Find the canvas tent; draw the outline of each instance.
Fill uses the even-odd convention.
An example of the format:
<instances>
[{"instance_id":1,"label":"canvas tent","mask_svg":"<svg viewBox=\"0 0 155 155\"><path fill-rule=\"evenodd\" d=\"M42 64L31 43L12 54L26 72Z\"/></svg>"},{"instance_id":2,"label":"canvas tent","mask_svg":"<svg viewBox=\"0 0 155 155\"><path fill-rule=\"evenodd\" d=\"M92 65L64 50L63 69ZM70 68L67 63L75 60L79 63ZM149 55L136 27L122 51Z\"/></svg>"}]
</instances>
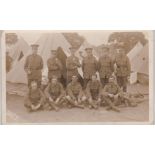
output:
<instances>
[{"instance_id":1,"label":"canvas tent","mask_svg":"<svg viewBox=\"0 0 155 155\"><path fill-rule=\"evenodd\" d=\"M131 63L131 70L134 74L137 73L136 76L137 77L136 81L138 81L142 83L147 83L149 74L149 46L147 43L140 51L136 53L132 59L130 59Z\"/></svg>"},{"instance_id":2,"label":"canvas tent","mask_svg":"<svg viewBox=\"0 0 155 155\"><path fill-rule=\"evenodd\" d=\"M18 61L29 51L30 47L26 41L21 37L19 37L17 42L14 44L9 46L8 44L6 48L7 50L7 52L8 50L10 55L13 59L14 63L16 63Z\"/></svg>"},{"instance_id":3,"label":"canvas tent","mask_svg":"<svg viewBox=\"0 0 155 155\"><path fill-rule=\"evenodd\" d=\"M131 62L132 62L132 61L135 57L135 55L136 57L138 53L143 49L143 46L139 41L134 47L127 55L129 58Z\"/></svg>"},{"instance_id":4,"label":"canvas tent","mask_svg":"<svg viewBox=\"0 0 155 155\"><path fill-rule=\"evenodd\" d=\"M39 49L38 54L42 56L44 63L43 75L47 76L47 60L50 56L51 52L51 49L59 49L58 52L59 57L62 59L66 59L67 56L69 56L69 47L71 46L67 41L62 34L58 33L47 33L49 34L44 34L40 37L36 43L39 44ZM21 60L17 62L13 69L9 72L8 73L6 79L7 77L7 81L14 83L27 83L27 79L26 74L24 70L24 65L26 57L30 54L31 54L31 51L29 51Z\"/></svg>"}]
</instances>

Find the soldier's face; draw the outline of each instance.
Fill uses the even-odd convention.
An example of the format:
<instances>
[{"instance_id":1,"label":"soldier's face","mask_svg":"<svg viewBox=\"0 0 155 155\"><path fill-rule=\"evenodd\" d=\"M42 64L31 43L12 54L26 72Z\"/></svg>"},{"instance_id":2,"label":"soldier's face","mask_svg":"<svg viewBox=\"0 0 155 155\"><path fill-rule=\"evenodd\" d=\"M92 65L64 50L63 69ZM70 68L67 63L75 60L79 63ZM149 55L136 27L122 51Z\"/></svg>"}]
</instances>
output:
<instances>
[{"instance_id":1,"label":"soldier's face","mask_svg":"<svg viewBox=\"0 0 155 155\"><path fill-rule=\"evenodd\" d=\"M55 79L52 79L52 84L56 84L57 83L57 79L53 78Z\"/></svg>"},{"instance_id":2,"label":"soldier's face","mask_svg":"<svg viewBox=\"0 0 155 155\"><path fill-rule=\"evenodd\" d=\"M76 54L75 53L75 49L70 49L71 56L72 55Z\"/></svg>"},{"instance_id":3,"label":"soldier's face","mask_svg":"<svg viewBox=\"0 0 155 155\"><path fill-rule=\"evenodd\" d=\"M124 49L119 49L119 53L120 55L124 55L125 53Z\"/></svg>"},{"instance_id":4,"label":"soldier's face","mask_svg":"<svg viewBox=\"0 0 155 155\"><path fill-rule=\"evenodd\" d=\"M87 50L87 56L92 56L92 50Z\"/></svg>"},{"instance_id":5,"label":"soldier's face","mask_svg":"<svg viewBox=\"0 0 155 155\"><path fill-rule=\"evenodd\" d=\"M57 56L55 52L54 51L51 55L52 57L56 57Z\"/></svg>"},{"instance_id":6,"label":"soldier's face","mask_svg":"<svg viewBox=\"0 0 155 155\"><path fill-rule=\"evenodd\" d=\"M32 48L32 52L33 54L37 54L38 50L37 48Z\"/></svg>"},{"instance_id":7,"label":"soldier's face","mask_svg":"<svg viewBox=\"0 0 155 155\"><path fill-rule=\"evenodd\" d=\"M75 83L73 82L77 82L77 77L75 76L72 77L72 82Z\"/></svg>"},{"instance_id":8,"label":"soldier's face","mask_svg":"<svg viewBox=\"0 0 155 155\"><path fill-rule=\"evenodd\" d=\"M37 84L36 83L32 83L31 86L32 89L35 90L37 89Z\"/></svg>"}]
</instances>

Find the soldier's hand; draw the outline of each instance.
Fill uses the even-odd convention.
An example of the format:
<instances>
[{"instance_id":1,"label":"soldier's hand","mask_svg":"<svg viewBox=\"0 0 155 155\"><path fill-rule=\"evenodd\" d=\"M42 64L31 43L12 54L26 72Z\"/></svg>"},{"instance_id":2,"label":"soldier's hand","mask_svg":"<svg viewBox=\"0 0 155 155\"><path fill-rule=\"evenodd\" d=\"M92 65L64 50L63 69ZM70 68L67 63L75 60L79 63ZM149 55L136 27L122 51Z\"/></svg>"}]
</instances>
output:
<instances>
[{"instance_id":1,"label":"soldier's hand","mask_svg":"<svg viewBox=\"0 0 155 155\"><path fill-rule=\"evenodd\" d=\"M108 94L108 96L112 98L113 96L113 94Z\"/></svg>"},{"instance_id":2,"label":"soldier's hand","mask_svg":"<svg viewBox=\"0 0 155 155\"><path fill-rule=\"evenodd\" d=\"M50 96L49 99L49 101L53 102L53 100Z\"/></svg>"},{"instance_id":3,"label":"soldier's hand","mask_svg":"<svg viewBox=\"0 0 155 155\"><path fill-rule=\"evenodd\" d=\"M57 98L55 103L57 104L59 102L60 98Z\"/></svg>"},{"instance_id":4,"label":"soldier's hand","mask_svg":"<svg viewBox=\"0 0 155 155\"><path fill-rule=\"evenodd\" d=\"M81 101L80 97L79 99L78 97L78 103L82 102Z\"/></svg>"},{"instance_id":5,"label":"soldier's hand","mask_svg":"<svg viewBox=\"0 0 155 155\"><path fill-rule=\"evenodd\" d=\"M29 68L27 71L27 74L31 74L31 70Z\"/></svg>"},{"instance_id":6,"label":"soldier's hand","mask_svg":"<svg viewBox=\"0 0 155 155\"><path fill-rule=\"evenodd\" d=\"M76 105L78 105L78 101L76 99L75 104Z\"/></svg>"}]
</instances>

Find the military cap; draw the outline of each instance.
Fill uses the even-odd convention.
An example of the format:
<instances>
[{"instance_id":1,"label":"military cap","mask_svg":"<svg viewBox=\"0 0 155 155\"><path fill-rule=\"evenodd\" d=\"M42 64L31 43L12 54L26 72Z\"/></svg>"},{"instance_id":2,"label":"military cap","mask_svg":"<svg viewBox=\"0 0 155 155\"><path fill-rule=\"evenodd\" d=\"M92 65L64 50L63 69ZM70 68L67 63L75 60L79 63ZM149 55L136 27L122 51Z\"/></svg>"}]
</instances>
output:
<instances>
[{"instance_id":1,"label":"military cap","mask_svg":"<svg viewBox=\"0 0 155 155\"><path fill-rule=\"evenodd\" d=\"M91 47L87 47L85 48L86 52L88 50L93 50L93 48Z\"/></svg>"},{"instance_id":2,"label":"military cap","mask_svg":"<svg viewBox=\"0 0 155 155\"><path fill-rule=\"evenodd\" d=\"M38 49L39 45L37 44L32 44L31 47L37 49Z\"/></svg>"},{"instance_id":3,"label":"military cap","mask_svg":"<svg viewBox=\"0 0 155 155\"><path fill-rule=\"evenodd\" d=\"M73 46L72 46L70 47L68 48L70 49L77 49Z\"/></svg>"},{"instance_id":4,"label":"military cap","mask_svg":"<svg viewBox=\"0 0 155 155\"><path fill-rule=\"evenodd\" d=\"M57 52L57 50L51 50L51 53L53 53Z\"/></svg>"},{"instance_id":5,"label":"military cap","mask_svg":"<svg viewBox=\"0 0 155 155\"><path fill-rule=\"evenodd\" d=\"M106 49L109 50L109 46L106 45L102 47L102 49Z\"/></svg>"}]
</instances>

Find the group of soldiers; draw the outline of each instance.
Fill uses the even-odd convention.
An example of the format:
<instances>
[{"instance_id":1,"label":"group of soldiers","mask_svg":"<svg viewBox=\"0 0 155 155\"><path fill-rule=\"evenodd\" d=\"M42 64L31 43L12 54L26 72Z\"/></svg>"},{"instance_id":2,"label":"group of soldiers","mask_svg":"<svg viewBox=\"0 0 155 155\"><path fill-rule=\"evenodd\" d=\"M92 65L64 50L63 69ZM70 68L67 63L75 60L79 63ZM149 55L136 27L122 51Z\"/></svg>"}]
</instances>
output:
<instances>
[{"instance_id":1,"label":"group of soldiers","mask_svg":"<svg viewBox=\"0 0 155 155\"><path fill-rule=\"evenodd\" d=\"M25 107L30 111L36 111L40 109L46 110L51 110L53 109L57 111L64 106L70 108L74 107L83 108L87 107L97 109L101 106L106 106L108 110L113 110L119 112L120 110L117 105L124 104L129 105L133 105L125 96L127 89L127 82L130 75L130 62L126 54L123 46L118 47L117 51L118 51L114 61L109 54L109 47L105 45L102 49L102 56L97 60L93 53L93 48L89 47L85 48L86 56L82 60L81 64L79 58L75 56L76 49L74 47L70 47L70 56L66 60L66 68L67 72L66 75L67 83L65 88L63 82L62 84L61 80L63 69L63 65L57 56L57 50L51 50L51 57L47 60L48 74L48 81L43 80L42 76L43 64L43 60L41 56L37 54L39 45L33 43L32 48L32 54L27 57L25 62L24 69L27 74L29 91L25 101ZM83 86L79 81L79 75L78 68L82 67L83 75ZM100 81L97 77L97 71L99 73Z\"/></svg>"}]
</instances>

